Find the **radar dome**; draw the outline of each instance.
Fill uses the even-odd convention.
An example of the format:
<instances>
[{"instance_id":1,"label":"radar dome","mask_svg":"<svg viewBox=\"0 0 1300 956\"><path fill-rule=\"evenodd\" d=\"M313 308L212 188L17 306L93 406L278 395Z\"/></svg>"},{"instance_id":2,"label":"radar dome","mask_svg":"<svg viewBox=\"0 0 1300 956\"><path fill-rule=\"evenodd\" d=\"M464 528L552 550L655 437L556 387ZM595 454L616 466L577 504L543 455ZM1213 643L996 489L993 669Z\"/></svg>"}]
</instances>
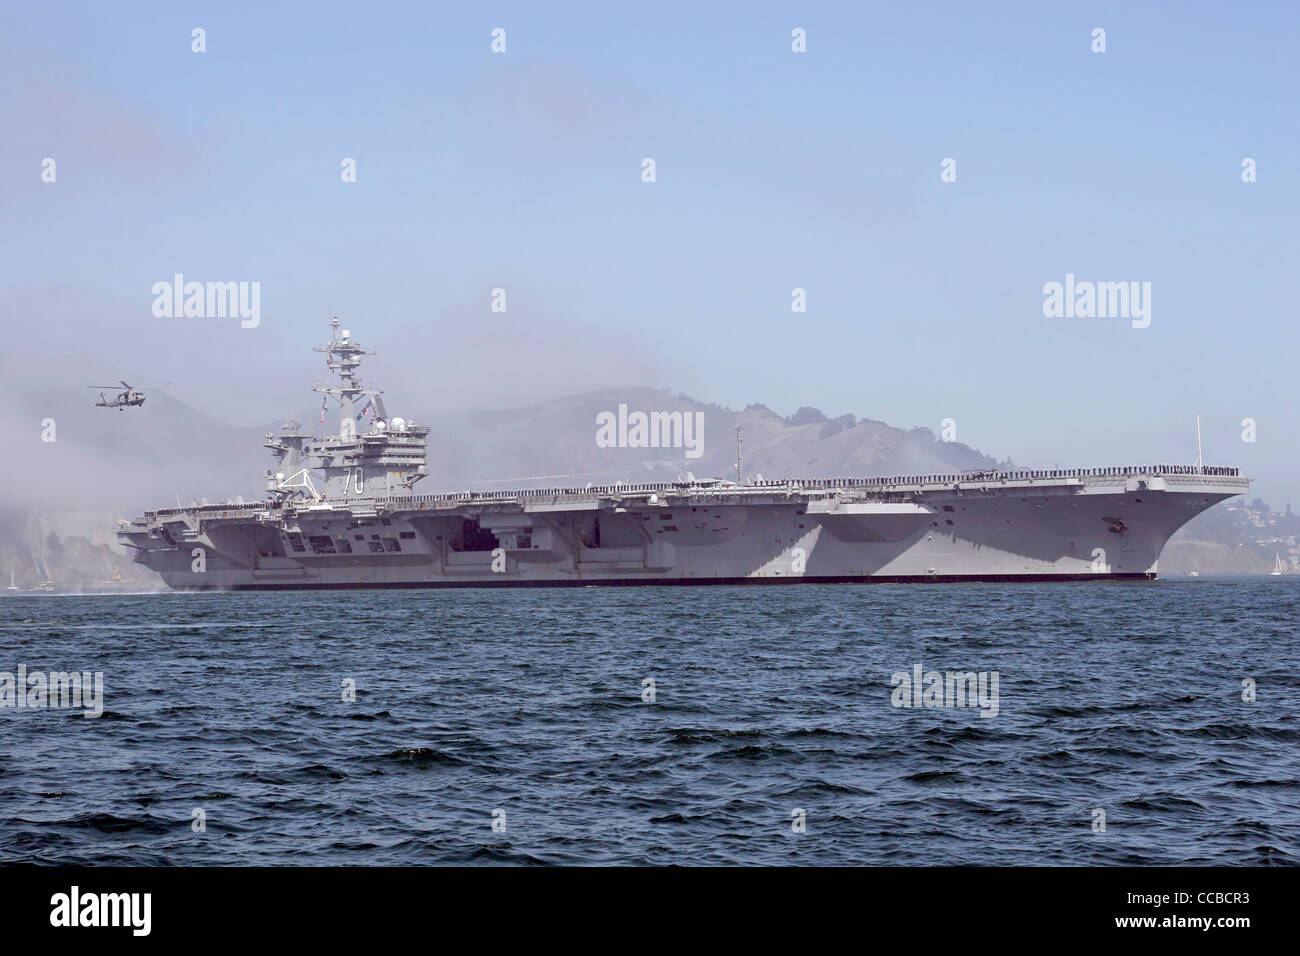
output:
<instances>
[{"instance_id":1,"label":"radar dome","mask_svg":"<svg viewBox=\"0 0 1300 956\"><path fill-rule=\"evenodd\" d=\"M406 421L400 417L396 417L392 419L390 424L392 429L396 431L403 431L406 427Z\"/></svg>"}]
</instances>

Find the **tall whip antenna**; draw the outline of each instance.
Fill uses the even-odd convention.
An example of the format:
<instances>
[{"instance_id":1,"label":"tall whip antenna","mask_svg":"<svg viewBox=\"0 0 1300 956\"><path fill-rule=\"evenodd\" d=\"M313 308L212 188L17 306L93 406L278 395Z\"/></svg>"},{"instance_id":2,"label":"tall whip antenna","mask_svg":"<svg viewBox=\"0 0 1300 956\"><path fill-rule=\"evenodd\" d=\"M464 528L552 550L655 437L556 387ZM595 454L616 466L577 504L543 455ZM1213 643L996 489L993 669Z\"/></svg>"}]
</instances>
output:
<instances>
[{"instance_id":1,"label":"tall whip antenna","mask_svg":"<svg viewBox=\"0 0 1300 956\"><path fill-rule=\"evenodd\" d=\"M737 449L736 465L737 485L743 484L742 477L742 456L741 452L742 440L742 426L738 423L736 427Z\"/></svg>"},{"instance_id":2,"label":"tall whip antenna","mask_svg":"<svg viewBox=\"0 0 1300 956\"><path fill-rule=\"evenodd\" d=\"M1202 444L1200 420L1199 414L1196 415L1196 425L1198 453L1196 463L1198 473L1203 473L1203 465Z\"/></svg>"}]
</instances>

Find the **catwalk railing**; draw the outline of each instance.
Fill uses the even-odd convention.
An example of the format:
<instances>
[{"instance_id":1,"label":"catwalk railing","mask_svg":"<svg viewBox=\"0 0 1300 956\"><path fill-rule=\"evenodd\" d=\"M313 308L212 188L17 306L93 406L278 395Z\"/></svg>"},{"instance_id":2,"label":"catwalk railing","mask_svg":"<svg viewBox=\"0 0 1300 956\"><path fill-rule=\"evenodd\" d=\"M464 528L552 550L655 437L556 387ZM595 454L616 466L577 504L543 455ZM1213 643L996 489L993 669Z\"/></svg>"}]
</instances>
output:
<instances>
[{"instance_id":1,"label":"catwalk railing","mask_svg":"<svg viewBox=\"0 0 1300 956\"><path fill-rule=\"evenodd\" d=\"M1110 467L995 471L974 471L880 477L764 480L749 481L742 485L719 479L689 482L621 483L581 487L525 489L502 491L466 491L384 498L331 499L389 507L549 499L557 501L644 494L741 493L769 490L774 492L928 486L987 485L1023 481L1052 481L1076 479L1179 476L1240 478L1237 467L1160 464ZM144 512L147 520L183 514L199 514L207 516L246 517L281 510L286 506L277 501L239 504L228 503ZM291 502L292 507L310 506L310 498Z\"/></svg>"}]
</instances>

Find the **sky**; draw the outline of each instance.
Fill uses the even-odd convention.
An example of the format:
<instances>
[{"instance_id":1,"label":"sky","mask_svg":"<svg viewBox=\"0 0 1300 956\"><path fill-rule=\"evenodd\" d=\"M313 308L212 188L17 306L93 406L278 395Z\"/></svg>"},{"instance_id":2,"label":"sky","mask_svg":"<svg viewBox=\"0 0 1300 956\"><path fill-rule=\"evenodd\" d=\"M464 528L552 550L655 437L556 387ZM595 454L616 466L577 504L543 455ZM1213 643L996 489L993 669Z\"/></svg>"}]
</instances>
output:
<instances>
[{"instance_id":1,"label":"sky","mask_svg":"<svg viewBox=\"0 0 1300 956\"><path fill-rule=\"evenodd\" d=\"M247 425L309 406L331 315L378 353L365 370L388 390L389 408L507 408L603 388L649 384L738 409L758 401L785 415L804 405L910 427L954 420L957 440L1028 467L1194 461L1199 413L1208 463L1240 465L1275 507L1300 498L1296 357L1300 148L1296 112L1300 7L1292 3L804 4L67 3L3 0L0 35L0 318L7 332L5 387L18 387L24 355L66 356L70 388L82 388L83 358L143 384L168 381L167 392L209 415ZM188 280L260 282L261 320L155 317L153 286L179 272ZM1083 280L1150 282L1150 321L1044 316L1044 285ZM791 311L793 289L805 290L806 312ZM42 182L43 159L56 160L56 181ZM343 160L356 160L356 182L343 182ZM496 288L506 290L506 312L490 308ZM493 29L505 30L505 52L492 52ZM1255 182L1242 182L1243 159L1255 160ZM944 159L955 160L956 181L941 181ZM807 52L792 51L793 30L804 30ZM193 52L193 29L203 29L206 52Z\"/></svg>"}]
</instances>

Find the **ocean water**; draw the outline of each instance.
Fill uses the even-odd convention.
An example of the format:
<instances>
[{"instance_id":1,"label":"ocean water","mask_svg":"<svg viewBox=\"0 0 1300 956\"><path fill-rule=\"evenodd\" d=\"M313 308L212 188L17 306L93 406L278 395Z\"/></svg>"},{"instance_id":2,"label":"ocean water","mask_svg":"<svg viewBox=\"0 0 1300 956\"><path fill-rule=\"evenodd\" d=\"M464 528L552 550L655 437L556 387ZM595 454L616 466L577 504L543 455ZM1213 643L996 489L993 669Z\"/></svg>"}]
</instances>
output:
<instances>
[{"instance_id":1,"label":"ocean water","mask_svg":"<svg viewBox=\"0 0 1300 956\"><path fill-rule=\"evenodd\" d=\"M104 714L96 720L69 709L0 708L0 862L159 864L1289 864L1300 863L1300 580L1287 577L1119 583L392 591L0 597L0 671L101 670ZM904 706L893 676L915 669L986 673L985 706ZM1254 702L1243 700L1244 679L1254 681Z\"/></svg>"}]
</instances>

